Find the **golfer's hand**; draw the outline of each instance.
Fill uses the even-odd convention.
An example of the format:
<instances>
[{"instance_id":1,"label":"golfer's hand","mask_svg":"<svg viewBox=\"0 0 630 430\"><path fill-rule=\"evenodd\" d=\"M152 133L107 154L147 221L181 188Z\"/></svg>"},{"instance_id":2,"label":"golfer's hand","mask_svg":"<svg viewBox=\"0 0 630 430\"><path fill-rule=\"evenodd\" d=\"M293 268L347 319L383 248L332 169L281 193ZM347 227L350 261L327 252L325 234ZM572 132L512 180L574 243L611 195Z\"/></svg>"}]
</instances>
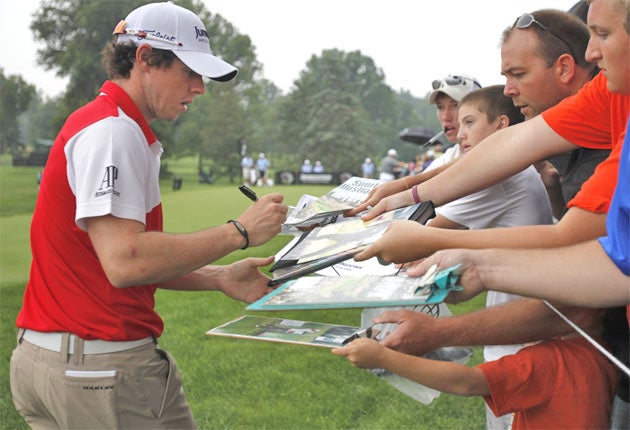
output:
<instances>
[{"instance_id":1,"label":"golfer's hand","mask_svg":"<svg viewBox=\"0 0 630 430\"><path fill-rule=\"evenodd\" d=\"M233 299L247 303L251 303L259 299L265 295L273 291L268 285L270 278L260 271L259 269L270 264L274 261L274 256L264 258L252 258L252 257L237 261L227 266L223 266L221 272L216 275L222 279L220 286L222 292Z\"/></svg>"},{"instance_id":2,"label":"golfer's hand","mask_svg":"<svg viewBox=\"0 0 630 430\"><path fill-rule=\"evenodd\" d=\"M286 221L286 217L288 210L288 206L282 203L283 199L282 194L276 193L272 193L259 198L255 203L250 206L239 216L238 220L248 232L249 238L250 246L258 246L266 242L281 232L281 225Z\"/></svg>"}]
</instances>

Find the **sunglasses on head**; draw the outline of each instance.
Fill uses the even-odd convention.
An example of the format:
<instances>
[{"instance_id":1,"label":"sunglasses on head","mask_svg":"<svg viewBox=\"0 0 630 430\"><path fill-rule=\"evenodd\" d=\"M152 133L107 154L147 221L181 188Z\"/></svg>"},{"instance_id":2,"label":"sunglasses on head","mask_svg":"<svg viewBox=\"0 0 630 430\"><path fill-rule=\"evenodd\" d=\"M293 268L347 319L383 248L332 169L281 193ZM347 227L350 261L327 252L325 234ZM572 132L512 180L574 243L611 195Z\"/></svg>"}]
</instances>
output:
<instances>
[{"instance_id":1,"label":"sunglasses on head","mask_svg":"<svg viewBox=\"0 0 630 430\"><path fill-rule=\"evenodd\" d=\"M570 54L576 62L578 62L578 58L575 54L571 45L567 40L537 20L535 18L532 13L525 13L517 18L512 28L525 29L531 27L534 23L541 29L549 33L554 36L565 44L568 48Z\"/></svg>"},{"instance_id":2,"label":"sunglasses on head","mask_svg":"<svg viewBox=\"0 0 630 430\"><path fill-rule=\"evenodd\" d=\"M432 81L432 88L435 90L446 86L450 86L467 85L467 81L468 81L475 85L479 88L482 86L475 80L469 77L453 75L449 75L444 79L440 79Z\"/></svg>"},{"instance_id":3,"label":"sunglasses on head","mask_svg":"<svg viewBox=\"0 0 630 430\"><path fill-rule=\"evenodd\" d=\"M183 46L182 43L175 40L170 40L158 37L155 36L145 31L126 28L126 20L121 20L117 25L114 30L112 34L119 35L123 34L127 34L142 38L149 40L153 40L162 42L178 46Z\"/></svg>"}]
</instances>

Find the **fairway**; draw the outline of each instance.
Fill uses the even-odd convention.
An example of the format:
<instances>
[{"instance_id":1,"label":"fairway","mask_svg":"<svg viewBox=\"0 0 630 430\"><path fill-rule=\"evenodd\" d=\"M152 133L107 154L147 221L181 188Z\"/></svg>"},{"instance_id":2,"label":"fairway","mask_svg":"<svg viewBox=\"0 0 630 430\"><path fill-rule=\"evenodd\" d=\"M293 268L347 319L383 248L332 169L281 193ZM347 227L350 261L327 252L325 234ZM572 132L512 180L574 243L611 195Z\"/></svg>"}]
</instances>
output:
<instances>
[{"instance_id":1,"label":"fairway","mask_svg":"<svg viewBox=\"0 0 630 430\"><path fill-rule=\"evenodd\" d=\"M480 429L485 428L483 401L478 398L463 398L443 394L430 405L424 405L403 394L365 370L353 368L348 362L321 348L205 336L204 331L244 314L246 304L234 301L216 292L199 293L158 291L155 306L165 322L165 330L159 344L173 355L182 373L186 394L200 429L345 429L349 428L362 429ZM28 428L13 407L9 386L9 359L15 343L14 327L29 269L29 224L37 190L36 177L37 169L0 166L0 311L0 428ZM170 179L165 179L162 185L165 226L167 232L189 232L224 223L231 218L236 218L251 202L238 192L237 185L224 183L209 185L196 183L193 175L184 175L183 185L180 190L172 191ZM271 316L348 325L360 325L360 310L332 310L325 311L255 312L259 316ZM303 193L321 197L331 186L299 186L295 185L254 189L260 195L275 191L284 194L286 203L294 205ZM217 263L226 263L249 256L274 255L291 237L278 236L264 246L235 252ZM455 314L483 307L484 296L451 308ZM481 362L481 350L477 347L471 363Z\"/></svg>"}]
</instances>

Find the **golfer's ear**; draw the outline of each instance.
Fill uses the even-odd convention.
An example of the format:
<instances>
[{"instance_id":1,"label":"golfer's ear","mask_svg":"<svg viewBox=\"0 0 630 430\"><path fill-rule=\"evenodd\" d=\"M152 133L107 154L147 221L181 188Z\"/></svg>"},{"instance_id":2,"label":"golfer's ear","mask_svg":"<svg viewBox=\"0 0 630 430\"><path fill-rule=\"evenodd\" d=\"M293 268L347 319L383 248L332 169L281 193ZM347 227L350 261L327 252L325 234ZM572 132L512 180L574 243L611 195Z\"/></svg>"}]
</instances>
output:
<instances>
[{"instance_id":1,"label":"golfer's ear","mask_svg":"<svg viewBox=\"0 0 630 430\"><path fill-rule=\"evenodd\" d=\"M146 71L150 66L150 56L152 49L150 45L146 44L142 44L137 48L135 58L135 62L134 66L137 65L141 70Z\"/></svg>"}]
</instances>

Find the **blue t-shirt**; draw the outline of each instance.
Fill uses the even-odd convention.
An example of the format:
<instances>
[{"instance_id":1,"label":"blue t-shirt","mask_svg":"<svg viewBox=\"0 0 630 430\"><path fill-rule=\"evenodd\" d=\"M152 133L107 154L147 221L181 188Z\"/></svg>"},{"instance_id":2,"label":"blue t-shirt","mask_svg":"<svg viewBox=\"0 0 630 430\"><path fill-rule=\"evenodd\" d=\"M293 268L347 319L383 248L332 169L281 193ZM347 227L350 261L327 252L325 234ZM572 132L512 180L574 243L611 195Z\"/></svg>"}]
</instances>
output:
<instances>
[{"instance_id":1,"label":"blue t-shirt","mask_svg":"<svg viewBox=\"0 0 630 430\"><path fill-rule=\"evenodd\" d=\"M607 236L599 239L599 241L610 258L625 275L630 276L630 117L628 122L619 164L618 182L615 191L607 217Z\"/></svg>"}]
</instances>

